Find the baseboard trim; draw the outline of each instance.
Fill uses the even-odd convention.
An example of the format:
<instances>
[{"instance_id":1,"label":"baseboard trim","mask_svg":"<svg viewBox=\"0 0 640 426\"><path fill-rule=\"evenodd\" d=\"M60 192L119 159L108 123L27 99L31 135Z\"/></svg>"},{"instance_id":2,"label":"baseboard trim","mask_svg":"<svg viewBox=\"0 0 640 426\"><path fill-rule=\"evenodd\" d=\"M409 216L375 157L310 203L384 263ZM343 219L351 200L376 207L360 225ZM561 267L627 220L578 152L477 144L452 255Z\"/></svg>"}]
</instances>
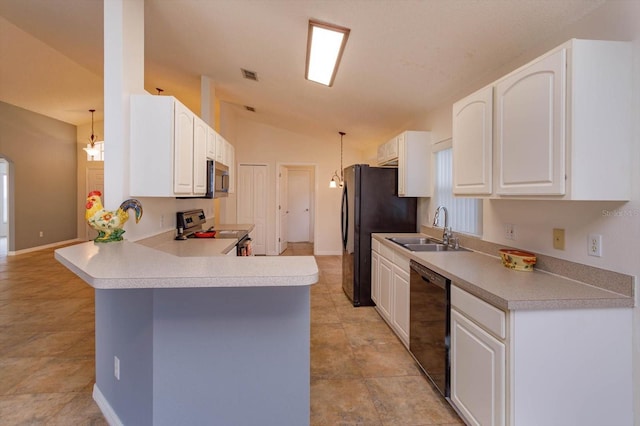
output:
<instances>
[{"instance_id":1,"label":"baseboard trim","mask_svg":"<svg viewBox=\"0 0 640 426\"><path fill-rule=\"evenodd\" d=\"M94 400L97 404L106 420L110 426L124 426L124 425L110 405L104 396L99 389L97 383L93 387L93 393L92 395Z\"/></svg>"},{"instance_id":2,"label":"baseboard trim","mask_svg":"<svg viewBox=\"0 0 640 426\"><path fill-rule=\"evenodd\" d=\"M56 247L77 242L81 242L85 240L82 240L77 238L70 240L62 241L45 245L33 247L25 249L14 251L8 251L7 255L12 256L17 255L24 254L45 249Z\"/></svg>"}]
</instances>

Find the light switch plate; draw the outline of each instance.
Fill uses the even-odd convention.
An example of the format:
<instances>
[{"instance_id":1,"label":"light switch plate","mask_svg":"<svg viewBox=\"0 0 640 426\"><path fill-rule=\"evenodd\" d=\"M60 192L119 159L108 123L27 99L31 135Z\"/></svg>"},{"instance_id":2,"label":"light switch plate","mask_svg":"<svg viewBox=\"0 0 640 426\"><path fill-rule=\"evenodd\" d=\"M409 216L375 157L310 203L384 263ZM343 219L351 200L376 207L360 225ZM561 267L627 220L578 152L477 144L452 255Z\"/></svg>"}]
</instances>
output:
<instances>
[{"instance_id":1,"label":"light switch plate","mask_svg":"<svg viewBox=\"0 0 640 426\"><path fill-rule=\"evenodd\" d=\"M560 250L564 250L565 248L565 229L555 228L553 230L553 245L554 249Z\"/></svg>"}]
</instances>

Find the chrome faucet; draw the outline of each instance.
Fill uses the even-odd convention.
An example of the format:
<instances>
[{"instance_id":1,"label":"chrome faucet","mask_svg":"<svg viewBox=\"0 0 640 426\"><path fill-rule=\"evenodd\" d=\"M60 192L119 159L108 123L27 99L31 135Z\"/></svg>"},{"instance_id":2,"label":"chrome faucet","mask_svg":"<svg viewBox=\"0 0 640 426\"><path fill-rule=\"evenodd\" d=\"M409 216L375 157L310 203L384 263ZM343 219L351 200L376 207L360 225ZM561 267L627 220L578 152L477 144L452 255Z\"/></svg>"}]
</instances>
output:
<instances>
[{"instance_id":1,"label":"chrome faucet","mask_svg":"<svg viewBox=\"0 0 640 426\"><path fill-rule=\"evenodd\" d=\"M452 231L449 225L449 218L448 211L445 206L440 205L442 206L438 206L435 212L433 224L433 227L437 227L440 213L440 211L444 211L444 218L443 239L443 244L448 245L451 237L452 237Z\"/></svg>"}]
</instances>

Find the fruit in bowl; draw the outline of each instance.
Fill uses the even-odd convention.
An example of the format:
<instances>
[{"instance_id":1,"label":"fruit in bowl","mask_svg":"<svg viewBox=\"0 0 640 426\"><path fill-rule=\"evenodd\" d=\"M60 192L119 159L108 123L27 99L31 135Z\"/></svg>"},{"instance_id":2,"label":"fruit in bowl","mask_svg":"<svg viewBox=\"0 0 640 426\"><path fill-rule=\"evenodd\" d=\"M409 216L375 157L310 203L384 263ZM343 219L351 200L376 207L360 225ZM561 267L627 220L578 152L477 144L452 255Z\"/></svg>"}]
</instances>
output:
<instances>
[{"instance_id":1,"label":"fruit in bowl","mask_svg":"<svg viewBox=\"0 0 640 426\"><path fill-rule=\"evenodd\" d=\"M508 268L520 271L532 271L537 259L535 255L531 253L519 250L511 249L500 249L499 253L501 257L503 265Z\"/></svg>"}]
</instances>

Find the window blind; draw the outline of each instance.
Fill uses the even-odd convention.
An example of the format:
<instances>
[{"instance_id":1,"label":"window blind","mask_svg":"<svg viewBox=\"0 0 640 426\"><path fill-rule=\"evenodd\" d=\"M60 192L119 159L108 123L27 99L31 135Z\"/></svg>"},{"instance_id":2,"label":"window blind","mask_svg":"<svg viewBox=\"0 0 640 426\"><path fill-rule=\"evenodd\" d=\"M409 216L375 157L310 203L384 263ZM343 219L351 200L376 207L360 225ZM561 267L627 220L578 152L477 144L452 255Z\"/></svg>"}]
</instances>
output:
<instances>
[{"instance_id":1,"label":"window blind","mask_svg":"<svg viewBox=\"0 0 640 426\"><path fill-rule=\"evenodd\" d=\"M480 199L453 197L452 149L448 148L435 153L435 178L433 204L434 212L436 207L442 205L447 208L449 217L449 224L454 232L459 232L477 235L481 235L482 231L482 202ZM438 226L444 226L444 220L441 214Z\"/></svg>"}]
</instances>

